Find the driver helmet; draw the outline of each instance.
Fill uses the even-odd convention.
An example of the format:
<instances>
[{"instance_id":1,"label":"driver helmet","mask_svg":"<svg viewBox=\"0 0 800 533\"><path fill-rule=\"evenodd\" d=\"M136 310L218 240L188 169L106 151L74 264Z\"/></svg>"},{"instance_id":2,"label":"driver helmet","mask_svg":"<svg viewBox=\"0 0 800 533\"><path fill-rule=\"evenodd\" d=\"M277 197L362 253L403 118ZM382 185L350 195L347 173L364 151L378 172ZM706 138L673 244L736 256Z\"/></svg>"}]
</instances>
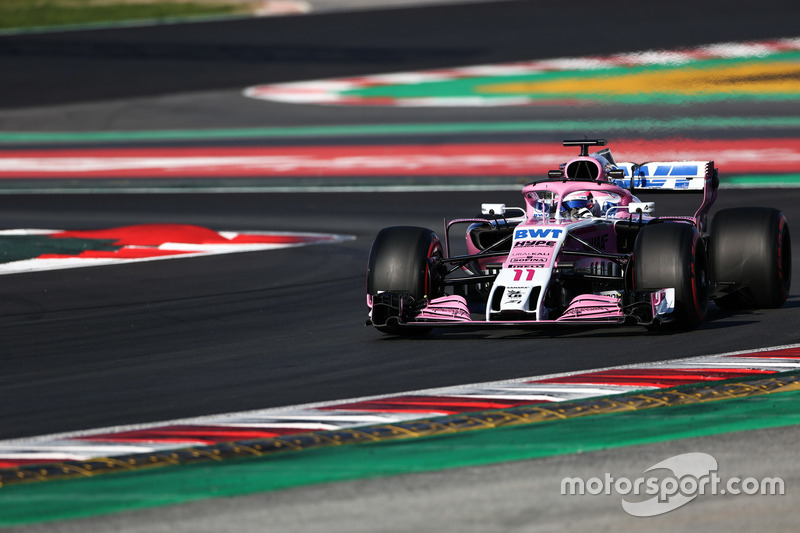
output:
<instances>
[{"instance_id":1,"label":"driver helmet","mask_svg":"<svg viewBox=\"0 0 800 533\"><path fill-rule=\"evenodd\" d=\"M579 216L590 215L590 214L597 215L596 211L599 211L599 207L594 200L592 193L589 191L579 191L568 194L562 201L562 208L566 211Z\"/></svg>"}]
</instances>

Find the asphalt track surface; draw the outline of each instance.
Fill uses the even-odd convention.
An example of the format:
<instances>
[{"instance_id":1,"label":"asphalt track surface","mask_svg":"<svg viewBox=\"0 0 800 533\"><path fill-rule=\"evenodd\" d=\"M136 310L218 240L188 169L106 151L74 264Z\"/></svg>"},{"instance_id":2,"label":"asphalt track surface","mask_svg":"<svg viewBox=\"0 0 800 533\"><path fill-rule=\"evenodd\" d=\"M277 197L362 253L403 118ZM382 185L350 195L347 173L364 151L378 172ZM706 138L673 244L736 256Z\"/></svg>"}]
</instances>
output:
<instances>
[{"instance_id":1,"label":"asphalt track surface","mask_svg":"<svg viewBox=\"0 0 800 533\"><path fill-rule=\"evenodd\" d=\"M196 223L219 229L327 231L356 236L356 240L338 244L202 258L5 276L0 303L0 346L5 364L1 383L7 397L0 437L5 438L404 391L708 354L797 342L798 302L793 295L783 309L732 314L712 312L711 320L693 333L657 335L639 329L542 332L509 331L439 332L421 340L386 337L363 325L366 315L364 292L367 253L374 234L382 225L413 224L439 229L442 217L472 216L487 193L434 193L382 194L349 194L146 196L129 195L0 197L0 225L82 228L152 222ZM799 193L724 191L719 205L772 205L784 209L789 219L800 219ZM491 196L514 205L519 194L505 191Z\"/></svg>"},{"instance_id":2,"label":"asphalt track surface","mask_svg":"<svg viewBox=\"0 0 800 533\"><path fill-rule=\"evenodd\" d=\"M543 332L514 331L438 332L424 339L393 339L365 327L364 273L370 240L382 226L411 224L440 229L442 218L474 214L482 200L519 204L517 192L483 193L339 193L216 195L17 195L0 197L0 226L83 229L152 222L178 222L204 225L215 229L323 231L354 235L357 239L340 244L173 261L6 276L0 293L3 411L0 438L8 438L519 377L795 343L800 303L795 289L783 309L731 314L712 309L710 320L695 331L681 334L649 334L639 329ZM792 2L772 2L732 10L722 2L678 2L667 4L609 2L600 12L594 2L571 2L567 21L563 7L541 2L510 2L178 26L7 37L0 39L0 70L14 73L0 87L0 128L22 131L220 127L291 124L362 123L479 118L506 119L516 111L456 111L346 110L299 106L292 108L239 99L239 89L246 84L458 65L790 36L796 33L796 8ZM717 207L767 205L782 209L790 221L800 220L799 193L793 190L722 190ZM283 499L314 497L314 488L273 497L276 505L259 512L241 510L263 507L263 500L209 505L210 512L247 514L255 521L242 524L243 530L289 506ZM458 487L467 481L423 476L386 491L387 497L419 497L419 486ZM770 435L750 432L750 438L739 437L730 461L745 469ZM526 479L549 467L538 462L528 471L475 469L478 479ZM377 486L348 484L354 507L332 504L355 515L371 505L361 497ZM167 516L153 510L149 519L177 527L193 510L184 508ZM531 529L537 517L521 517L516 529ZM570 503L559 499L560 513L576 513ZM513 530L497 520L483 530ZM658 198L661 214L678 206ZM739 112L778 113L779 109L763 107ZM607 460L628 465L625 452ZM793 455L776 453L775 461L791 462ZM134 531L139 518L134 513L125 524ZM433 526L445 527L428 507ZM675 450L665 444L659 459ZM795 246L794 279L800 262ZM724 531L725 520L710 523Z\"/></svg>"}]
</instances>

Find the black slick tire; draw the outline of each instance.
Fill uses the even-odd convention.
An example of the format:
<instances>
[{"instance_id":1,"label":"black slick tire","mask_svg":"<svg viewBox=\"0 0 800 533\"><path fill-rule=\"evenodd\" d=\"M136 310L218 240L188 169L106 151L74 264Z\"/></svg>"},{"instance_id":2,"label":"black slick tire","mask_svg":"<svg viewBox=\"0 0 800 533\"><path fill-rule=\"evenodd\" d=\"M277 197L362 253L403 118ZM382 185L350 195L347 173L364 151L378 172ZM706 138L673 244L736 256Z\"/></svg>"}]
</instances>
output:
<instances>
[{"instance_id":1,"label":"black slick tire","mask_svg":"<svg viewBox=\"0 0 800 533\"><path fill-rule=\"evenodd\" d=\"M380 231L373 242L369 257L367 275L367 293L372 296L382 292L406 292L416 301L435 298L444 294L433 265L435 258L444 256L442 246L436 234L430 229L411 226L387 227ZM379 330L386 333L409 335L425 332L425 328L394 326L378 326Z\"/></svg>"},{"instance_id":2,"label":"black slick tire","mask_svg":"<svg viewBox=\"0 0 800 533\"><path fill-rule=\"evenodd\" d=\"M778 308L787 300L791 283L791 242L788 224L784 215L776 208L755 208L720 210L712 220L710 232L709 257L714 281L722 286L731 284L739 289L715 299L715 303L722 308L739 309Z\"/></svg>"},{"instance_id":3,"label":"black slick tire","mask_svg":"<svg viewBox=\"0 0 800 533\"><path fill-rule=\"evenodd\" d=\"M648 225L642 228L634 243L634 290L653 290L667 288L675 288L675 310L673 315L674 321L664 324L676 329L689 330L696 328L705 318L709 292L709 280L706 251L703 240L696 228L689 224L665 222Z\"/></svg>"}]
</instances>

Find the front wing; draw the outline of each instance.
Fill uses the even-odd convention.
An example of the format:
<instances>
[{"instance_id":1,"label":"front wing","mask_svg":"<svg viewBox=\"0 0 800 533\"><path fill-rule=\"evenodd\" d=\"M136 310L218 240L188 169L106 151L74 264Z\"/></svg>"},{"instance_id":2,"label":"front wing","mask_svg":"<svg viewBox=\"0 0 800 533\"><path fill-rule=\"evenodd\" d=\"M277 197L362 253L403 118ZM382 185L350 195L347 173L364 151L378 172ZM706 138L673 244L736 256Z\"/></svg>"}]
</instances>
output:
<instances>
[{"instance_id":1,"label":"front wing","mask_svg":"<svg viewBox=\"0 0 800 533\"><path fill-rule=\"evenodd\" d=\"M487 321L484 313L472 313L464 296L453 295L417 302L406 292L384 292L368 298L367 303L371 311L366 324L378 327L413 326L429 327L453 326L490 327L505 326L521 327L572 326L625 325L650 325L670 322L675 308L674 288L665 288L654 291L639 291L628 294L633 303L623 304L623 298L603 295L586 294L575 297L566 310L556 319L513 318ZM472 315L481 316L481 319L474 319Z\"/></svg>"}]
</instances>

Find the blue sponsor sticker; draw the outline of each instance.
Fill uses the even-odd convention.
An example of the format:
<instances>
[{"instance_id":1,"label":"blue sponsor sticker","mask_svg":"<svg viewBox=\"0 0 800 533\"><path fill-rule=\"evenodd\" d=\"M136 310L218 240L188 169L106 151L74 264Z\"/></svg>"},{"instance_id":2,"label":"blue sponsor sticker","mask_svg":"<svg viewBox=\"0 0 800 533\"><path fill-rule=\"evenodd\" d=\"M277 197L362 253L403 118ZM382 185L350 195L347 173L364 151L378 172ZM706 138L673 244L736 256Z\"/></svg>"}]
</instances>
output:
<instances>
[{"instance_id":1,"label":"blue sponsor sticker","mask_svg":"<svg viewBox=\"0 0 800 533\"><path fill-rule=\"evenodd\" d=\"M563 229L545 228L539 229L518 229L515 233L515 240L531 238L535 239L540 238L552 238L557 239L563 231Z\"/></svg>"},{"instance_id":2,"label":"blue sponsor sticker","mask_svg":"<svg viewBox=\"0 0 800 533\"><path fill-rule=\"evenodd\" d=\"M659 165L656 169L653 175L656 176L668 176L671 169L671 166L667 165Z\"/></svg>"},{"instance_id":3,"label":"blue sponsor sticker","mask_svg":"<svg viewBox=\"0 0 800 533\"><path fill-rule=\"evenodd\" d=\"M698 167L695 165L677 165L672 168L670 175L673 176L696 176L698 173Z\"/></svg>"}]
</instances>

